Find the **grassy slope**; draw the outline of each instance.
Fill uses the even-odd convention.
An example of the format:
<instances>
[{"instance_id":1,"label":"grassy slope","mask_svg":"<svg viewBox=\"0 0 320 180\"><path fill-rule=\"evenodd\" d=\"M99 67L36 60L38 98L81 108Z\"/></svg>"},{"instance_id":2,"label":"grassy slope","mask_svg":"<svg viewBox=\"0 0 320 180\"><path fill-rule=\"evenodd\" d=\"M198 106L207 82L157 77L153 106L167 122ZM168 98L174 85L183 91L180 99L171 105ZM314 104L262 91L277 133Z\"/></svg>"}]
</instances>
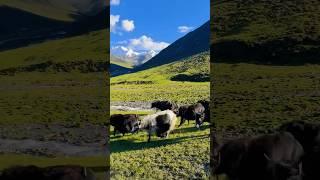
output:
<instances>
[{"instance_id":1,"label":"grassy slope","mask_svg":"<svg viewBox=\"0 0 320 180\"><path fill-rule=\"evenodd\" d=\"M34 64L37 64L49 61L57 62L76 61L90 60L97 61L106 61L107 54L106 43L108 41L107 30L99 30L101 31L91 32L91 33L75 37L58 40L49 41L17 49L5 51L0 52L1 61L0 62L0 69L5 69L20 66L26 66Z\"/></svg>"},{"instance_id":2,"label":"grassy slope","mask_svg":"<svg viewBox=\"0 0 320 180\"><path fill-rule=\"evenodd\" d=\"M152 101L156 99L169 99L184 103L190 103L205 98L209 98L209 82L191 82L183 81L185 82L172 81L169 79L178 74L185 74L189 75L201 73L209 73L209 53L206 52L189 58L183 61L181 61L138 72L111 78L111 101Z\"/></svg>"},{"instance_id":3,"label":"grassy slope","mask_svg":"<svg viewBox=\"0 0 320 180\"><path fill-rule=\"evenodd\" d=\"M53 19L65 21L72 21L74 20L71 14L75 14L76 9L75 9L67 3L62 1L57 1L57 0L49 2L47 1L41 1L27 0L29 1L23 0L1 0L0 5L6 5L12 7L13 7L26 11L31 12L38 15L47 17Z\"/></svg>"},{"instance_id":4,"label":"grassy slope","mask_svg":"<svg viewBox=\"0 0 320 180\"><path fill-rule=\"evenodd\" d=\"M244 133L264 133L276 127L280 124L287 121L294 120L320 121L319 106L320 108L320 85L320 65L298 66L269 66L246 64L237 64L233 65L227 64L213 64L214 80L214 99L216 105L213 109L215 115L214 118L218 126L222 129Z\"/></svg>"},{"instance_id":5,"label":"grassy slope","mask_svg":"<svg viewBox=\"0 0 320 180\"><path fill-rule=\"evenodd\" d=\"M20 72L10 76L4 75L0 75L0 112L1 116L0 123L3 128L9 124L24 125L42 123L48 124L72 122L100 124L104 123L107 118L108 101L107 96L107 91L101 87L106 86L106 81L107 75L103 72L87 73L71 72L73 73L53 72ZM106 61L108 54L105 45L109 40L107 34L107 30L97 31L89 34L71 38L51 41L13 50L0 52L1 61L0 64L0 69L4 69L12 67L27 66L32 64L36 64L50 60L57 63L69 61L80 61L89 59L93 61ZM8 155L4 154L0 156L1 165L0 169L17 164L33 164L41 166L53 165L70 163L73 164L80 164L92 166L105 166L106 160L100 157L76 158L68 158L64 157L54 158L50 158L20 155ZM99 178L103 180L104 173L98 173Z\"/></svg>"},{"instance_id":6,"label":"grassy slope","mask_svg":"<svg viewBox=\"0 0 320 180\"><path fill-rule=\"evenodd\" d=\"M110 63L113 64L121 66L127 68L131 68L129 69L133 68L133 64L132 64L128 62L126 62L112 55L110 55Z\"/></svg>"},{"instance_id":7,"label":"grassy slope","mask_svg":"<svg viewBox=\"0 0 320 180\"><path fill-rule=\"evenodd\" d=\"M302 38L308 36L314 36L316 39L320 33L320 24L313 20L315 19L320 17L319 9L320 5L317 1L308 1L304 2L296 0L288 1L282 1L280 2L275 0L269 1L264 1L254 0L253 2L241 1L231 1L219 0L212 4L212 13L211 18L213 19L211 28L216 41L231 40L237 40L252 43L263 42L286 37L297 38ZM305 32L307 31L311 32L308 34Z\"/></svg>"}]
</instances>

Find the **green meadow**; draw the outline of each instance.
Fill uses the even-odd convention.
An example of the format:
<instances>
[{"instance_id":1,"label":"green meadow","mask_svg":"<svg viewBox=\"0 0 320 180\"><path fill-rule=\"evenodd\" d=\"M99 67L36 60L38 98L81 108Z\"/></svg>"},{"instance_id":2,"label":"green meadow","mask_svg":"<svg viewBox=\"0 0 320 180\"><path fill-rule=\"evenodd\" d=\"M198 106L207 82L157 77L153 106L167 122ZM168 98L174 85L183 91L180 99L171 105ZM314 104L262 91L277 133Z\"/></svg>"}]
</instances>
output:
<instances>
[{"instance_id":1,"label":"green meadow","mask_svg":"<svg viewBox=\"0 0 320 180\"><path fill-rule=\"evenodd\" d=\"M7 139L45 139L50 136L52 141L56 141L71 142L72 139L78 142L92 143L98 141L105 141L106 134L99 134L89 137L88 133L95 130L86 131L87 125L101 129L104 128L108 118L108 109L109 103L108 99L107 78L107 73L100 70L91 70L86 67L68 67L68 65L75 63L88 61L94 65L106 63L107 50L103 48L108 40L106 34L107 30L102 30L83 35L64 39L49 41L20 48L0 52L1 61L0 64L0 87L1 91L0 98L0 129L2 138ZM101 168L108 166L106 157L67 157L63 156L49 157L46 155L26 154L18 152L14 154L0 153L0 171L5 168L17 165L31 165L45 166L69 164L83 165L89 167L93 167L99 179L105 179L105 169ZM61 68L58 70L49 66L44 68L41 64L47 65L53 62L56 66ZM66 132L56 128L64 128L69 129L73 127L76 128L70 132ZM11 73L5 73L9 68ZM27 131L23 130L29 128L34 128ZM37 67L34 69L27 69L30 67ZM43 130L38 128L43 126ZM84 137L80 136L84 133Z\"/></svg>"},{"instance_id":2,"label":"green meadow","mask_svg":"<svg viewBox=\"0 0 320 180\"><path fill-rule=\"evenodd\" d=\"M216 123L219 130L245 134L254 134L267 133L285 122L295 120L320 121L320 116L319 112L320 104L320 65L288 66L271 66L247 64L244 63L236 64L213 63L213 81L212 85L213 97L215 106L212 109L214 115L213 119Z\"/></svg>"},{"instance_id":3,"label":"green meadow","mask_svg":"<svg viewBox=\"0 0 320 180\"><path fill-rule=\"evenodd\" d=\"M141 131L136 134L127 134L123 136L119 134L113 137L113 129L111 129L111 138L110 142L111 148L111 178L117 179L209 179L209 124L205 123L200 130L196 129L194 121L187 122L179 128L177 127L180 122L178 117L176 128L172 134L170 134L168 139L162 139L153 135L151 141L147 144L147 132ZM156 67L146 70L111 78L111 106L113 102L129 102L136 101L148 104L155 100L169 100L177 102L179 104L191 104L203 99L209 99L209 84L208 80L209 66L209 53L205 52L177 62ZM131 113L140 114L142 117L147 114L154 113L149 111L125 111L113 110L111 114L121 113L122 114ZM174 78L183 75L183 80ZM194 77L202 77L197 79L198 83L194 81Z\"/></svg>"}]
</instances>

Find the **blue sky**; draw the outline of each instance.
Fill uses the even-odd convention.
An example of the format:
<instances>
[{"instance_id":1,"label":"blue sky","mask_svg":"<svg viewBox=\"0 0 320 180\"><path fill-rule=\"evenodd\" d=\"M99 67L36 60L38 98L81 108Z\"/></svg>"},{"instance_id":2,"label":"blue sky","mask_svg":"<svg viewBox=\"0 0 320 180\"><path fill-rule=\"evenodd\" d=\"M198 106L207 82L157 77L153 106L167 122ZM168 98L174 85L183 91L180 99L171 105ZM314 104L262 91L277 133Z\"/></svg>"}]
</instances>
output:
<instances>
[{"instance_id":1,"label":"blue sky","mask_svg":"<svg viewBox=\"0 0 320 180\"><path fill-rule=\"evenodd\" d=\"M210 0L110 0L111 8L110 22L111 40L111 53L118 56L124 56L123 57L136 62L133 63L140 63L149 59L173 42L208 21L210 16Z\"/></svg>"}]
</instances>

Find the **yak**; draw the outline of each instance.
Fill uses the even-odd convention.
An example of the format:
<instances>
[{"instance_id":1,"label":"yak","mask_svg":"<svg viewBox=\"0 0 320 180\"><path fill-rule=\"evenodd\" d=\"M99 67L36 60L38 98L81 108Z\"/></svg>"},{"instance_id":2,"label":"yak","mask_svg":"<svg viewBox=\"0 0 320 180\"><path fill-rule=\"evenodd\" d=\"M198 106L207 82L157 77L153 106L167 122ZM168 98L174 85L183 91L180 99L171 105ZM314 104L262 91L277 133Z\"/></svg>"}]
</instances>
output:
<instances>
[{"instance_id":1,"label":"yak","mask_svg":"<svg viewBox=\"0 0 320 180\"><path fill-rule=\"evenodd\" d=\"M114 136L115 136L117 131L118 131L123 134L124 137L125 133L134 133L138 131L139 127L139 115L133 114L112 114L110 118L110 123L113 127L114 125Z\"/></svg>"},{"instance_id":2,"label":"yak","mask_svg":"<svg viewBox=\"0 0 320 180\"><path fill-rule=\"evenodd\" d=\"M175 102L167 101L155 101L151 103L151 108L155 108L161 111L167 110L171 110L176 113L177 113L178 107L178 106Z\"/></svg>"},{"instance_id":3,"label":"yak","mask_svg":"<svg viewBox=\"0 0 320 180\"><path fill-rule=\"evenodd\" d=\"M200 103L195 103L197 104L183 106L179 107L178 114L178 115L176 116L181 117L179 128L185 121L186 120L188 120L188 124L189 124L189 120L195 120L196 122L196 127L199 128L202 123L203 123L205 114L205 107Z\"/></svg>"},{"instance_id":4,"label":"yak","mask_svg":"<svg viewBox=\"0 0 320 180\"><path fill-rule=\"evenodd\" d=\"M154 131L155 132L157 136L162 138L166 138L168 137L170 132L175 128L175 126L177 119L176 115L173 111L169 110L164 110L166 111L161 111L154 114L148 115L144 117L141 121L140 126L139 124L139 129L143 129L147 131L148 133L148 142L152 141L151 140L151 135Z\"/></svg>"},{"instance_id":5,"label":"yak","mask_svg":"<svg viewBox=\"0 0 320 180\"><path fill-rule=\"evenodd\" d=\"M259 136L251 138L242 138L228 141L218 148L214 156L216 164L213 171L215 175L225 174L232 180L257 180L255 179L264 180L297 180L302 177L301 163L304 152L300 143L289 133L282 132L273 134Z\"/></svg>"},{"instance_id":6,"label":"yak","mask_svg":"<svg viewBox=\"0 0 320 180\"><path fill-rule=\"evenodd\" d=\"M23 179L42 180L91 180L96 180L96 178L92 170L88 168L83 167L74 165L52 166L42 168L35 166L32 165L28 166L19 166L11 167L6 169L1 173L0 178L2 180L19 180Z\"/></svg>"},{"instance_id":7,"label":"yak","mask_svg":"<svg viewBox=\"0 0 320 180\"><path fill-rule=\"evenodd\" d=\"M304 177L303 179L307 180L320 179L320 125L318 124L310 123L303 121L291 121L280 126L279 130L282 131L290 132L300 143L303 147L305 152L302 163L303 163L303 169Z\"/></svg>"}]
</instances>

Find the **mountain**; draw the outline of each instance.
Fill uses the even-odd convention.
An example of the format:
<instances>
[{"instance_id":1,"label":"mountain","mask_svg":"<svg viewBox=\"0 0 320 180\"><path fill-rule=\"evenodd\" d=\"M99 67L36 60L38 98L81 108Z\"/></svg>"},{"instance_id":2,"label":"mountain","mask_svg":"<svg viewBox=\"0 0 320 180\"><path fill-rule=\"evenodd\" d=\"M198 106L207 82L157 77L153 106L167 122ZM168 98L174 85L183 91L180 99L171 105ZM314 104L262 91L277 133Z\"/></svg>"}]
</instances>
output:
<instances>
[{"instance_id":1,"label":"mountain","mask_svg":"<svg viewBox=\"0 0 320 180\"><path fill-rule=\"evenodd\" d=\"M210 55L209 50L201 53L171 63L159 66L136 72L115 77L111 78L111 84L123 84L128 83L128 84L137 82L142 83L159 83L165 81L178 81L201 82L210 82Z\"/></svg>"},{"instance_id":2,"label":"mountain","mask_svg":"<svg viewBox=\"0 0 320 180\"><path fill-rule=\"evenodd\" d=\"M209 50L210 27L210 22L208 21L200 27L193 31L187 34L183 37L179 39L163 50L158 54L145 63L135 68L134 71L139 71L166 64L180 60L191 56L199 53L204 52Z\"/></svg>"},{"instance_id":3,"label":"mountain","mask_svg":"<svg viewBox=\"0 0 320 180\"><path fill-rule=\"evenodd\" d=\"M148 51L144 52L137 52L129 48L122 46L114 46L116 47L112 47L111 55L116 56L121 59L123 60L121 61L127 61L125 62L130 63L134 66L138 66L146 62L155 56L158 53L153 50Z\"/></svg>"},{"instance_id":4,"label":"mountain","mask_svg":"<svg viewBox=\"0 0 320 180\"><path fill-rule=\"evenodd\" d=\"M215 62L228 62L232 63L245 62L260 64L295 65L309 63L320 63L320 30L320 1L301 1L297 0L285 1L272 0L268 1L254 0L247 1L239 0L230 1L224 0L215 0L211 5L211 30L213 33L211 37L211 54L216 58L212 59Z\"/></svg>"},{"instance_id":5,"label":"mountain","mask_svg":"<svg viewBox=\"0 0 320 180\"><path fill-rule=\"evenodd\" d=\"M91 13L80 14L80 10L74 10L70 13L74 19L71 21L64 21L60 19L60 15L58 10L49 16L44 14L32 12L32 8L29 8L19 5L30 1L31 5L26 6L36 7L40 6L43 8L43 12L46 12L44 6L53 9L53 4L49 2L49 0L29 0L23 1L13 0L11 4L7 1L1 2L0 7L0 50L6 50L26 46L30 44L39 43L47 40L58 39L79 35L103 29L106 29L109 19L105 14L109 14L109 8L102 6L103 9L99 8L95 13L91 12ZM57 14L57 18L52 18L53 14ZM62 7L55 9L64 10ZM16 4L12 3L16 1Z\"/></svg>"}]
</instances>

